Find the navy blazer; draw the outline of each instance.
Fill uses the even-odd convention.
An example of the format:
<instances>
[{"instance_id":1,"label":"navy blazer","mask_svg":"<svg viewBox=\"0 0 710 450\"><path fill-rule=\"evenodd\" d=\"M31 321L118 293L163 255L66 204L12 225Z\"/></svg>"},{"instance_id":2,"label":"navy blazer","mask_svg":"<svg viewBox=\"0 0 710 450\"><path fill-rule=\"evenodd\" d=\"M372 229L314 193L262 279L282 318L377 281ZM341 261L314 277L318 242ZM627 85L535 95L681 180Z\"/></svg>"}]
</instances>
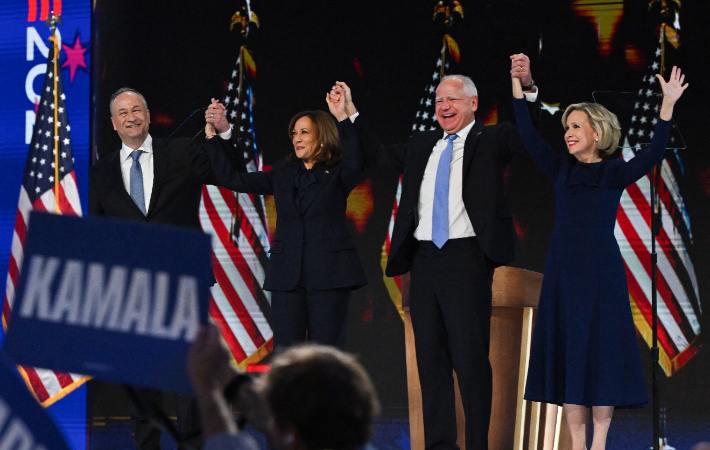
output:
<instances>
[{"instance_id":1,"label":"navy blazer","mask_svg":"<svg viewBox=\"0 0 710 450\"><path fill-rule=\"evenodd\" d=\"M517 128L508 123L485 126L478 118L468 134L464 147L463 169L463 201L479 243L485 255L496 265L503 265L515 259L522 251L505 195L504 176L507 165L515 154L524 150L523 143ZM355 123L367 166L375 166L393 169L403 175L401 197L393 229L388 261L385 273L390 277L404 274L409 271L419 243L413 235L417 223L416 214L422 180L431 153L438 140L443 138L443 130L416 132L405 144L383 145L369 130L359 115ZM531 108L538 108L538 103L531 103Z\"/></svg>"},{"instance_id":2,"label":"navy blazer","mask_svg":"<svg viewBox=\"0 0 710 450\"><path fill-rule=\"evenodd\" d=\"M346 215L347 199L350 193L362 179L364 164L354 126L348 119L337 124L344 153L343 161L331 167L314 166L313 170L318 182L307 190L302 205L303 215L295 203L295 178L300 166L282 160L276 163L270 172L240 173L230 164L218 145L208 141L204 149L212 164L214 174L220 186L239 192L263 195L273 195L277 217L276 229L272 238L269 263L266 272L263 289L271 291L289 291L296 288L303 275L308 288L317 290L340 289L357 289L367 283L366 276L347 227Z\"/></svg>"}]
</instances>

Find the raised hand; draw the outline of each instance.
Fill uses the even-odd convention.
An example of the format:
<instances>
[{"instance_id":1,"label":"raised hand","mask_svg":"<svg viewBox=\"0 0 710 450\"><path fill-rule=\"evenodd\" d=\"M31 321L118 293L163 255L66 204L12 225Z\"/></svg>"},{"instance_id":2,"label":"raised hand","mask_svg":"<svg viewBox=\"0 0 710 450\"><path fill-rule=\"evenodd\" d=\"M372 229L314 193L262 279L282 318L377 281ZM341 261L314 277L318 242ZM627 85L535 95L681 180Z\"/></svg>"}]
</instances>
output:
<instances>
[{"instance_id":1,"label":"raised hand","mask_svg":"<svg viewBox=\"0 0 710 450\"><path fill-rule=\"evenodd\" d=\"M689 84L682 85L685 77L686 76L681 74L681 69L673 66L670 77L667 83L660 74L655 75L658 79L662 89L664 100L668 99L674 103L679 99Z\"/></svg>"},{"instance_id":2,"label":"raised hand","mask_svg":"<svg viewBox=\"0 0 710 450\"><path fill-rule=\"evenodd\" d=\"M330 92L326 94L326 98L325 98L331 113L339 121L345 120L348 117L345 111L344 105L345 103L344 96L341 89L337 89L333 87Z\"/></svg>"},{"instance_id":3,"label":"raised hand","mask_svg":"<svg viewBox=\"0 0 710 450\"><path fill-rule=\"evenodd\" d=\"M352 96L350 88L343 82L336 81L330 92L326 98L330 109L332 100L335 109L335 113L333 108L331 108L331 112L339 121L343 120L358 112L357 110L352 102Z\"/></svg>"},{"instance_id":4,"label":"raised hand","mask_svg":"<svg viewBox=\"0 0 710 450\"><path fill-rule=\"evenodd\" d=\"M219 133L224 133L229 129L230 125L226 118L225 111L225 106L221 104L218 100L212 98L210 106L206 109L205 116L206 122L209 124L213 124L216 129Z\"/></svg>"},{"instance_id":5,"label":"raised hand","mask_svg":"<svg viewBox=\"0 0 710 450\"><path fill-rule=\"evenodd\" d=\"M222 392L224 382L220 376L225 367L229 365L229 355L228 351L222 342L219 329L213 324L202 325L188 352L187 359L187 370L193 387L197 392L205 394L211 391Z\"/></svg>"},{"instance_id":6,"label":"raised hand","mask_svg":"<svg viewBox=\"0 0 710 450\"><path fill-rule=\"evenodd\" d=\"M511 77L520 79L522 86L528 86L532 84L532 79L530 67L530 61L528 57L524 54L520 53L521 54L515 54L510 56L511 62Z\"/></svg>"},{"instance_id":7,"label":"raised hand","mask_svg":"<svg viewBox=\"0 0 710 450\"><path fill-rule=\"evenodd\" d=\"M658 78L663 94L663 99L660 114L660 118L664 120L670 120L672 117L673 109L674 105L690 84L683 84L685 76L681 74L680 68L673 66L669 80L666 82L661 75L657 74L656 77Z\"/></svg>"}]
</instances>

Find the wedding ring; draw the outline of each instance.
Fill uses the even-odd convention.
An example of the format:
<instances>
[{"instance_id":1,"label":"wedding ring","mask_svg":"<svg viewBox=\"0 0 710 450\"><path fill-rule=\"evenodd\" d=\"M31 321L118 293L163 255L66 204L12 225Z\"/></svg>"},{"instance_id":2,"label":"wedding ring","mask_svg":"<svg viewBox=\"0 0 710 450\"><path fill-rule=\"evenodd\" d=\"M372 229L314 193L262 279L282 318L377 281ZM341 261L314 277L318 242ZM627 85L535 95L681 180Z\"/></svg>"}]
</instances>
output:
<instances>
[{"instance_id":1,"label":"wedding ring","mask_svg":"<svg viewBox=\"0 0 710 450\"><path fill-rule=\"evenodd\" d=\"M214 118L214 113L212 113L211 116L211 118ZM521 70L522 70L522 69L521 68Z\"/></svg>"}]
</instances>

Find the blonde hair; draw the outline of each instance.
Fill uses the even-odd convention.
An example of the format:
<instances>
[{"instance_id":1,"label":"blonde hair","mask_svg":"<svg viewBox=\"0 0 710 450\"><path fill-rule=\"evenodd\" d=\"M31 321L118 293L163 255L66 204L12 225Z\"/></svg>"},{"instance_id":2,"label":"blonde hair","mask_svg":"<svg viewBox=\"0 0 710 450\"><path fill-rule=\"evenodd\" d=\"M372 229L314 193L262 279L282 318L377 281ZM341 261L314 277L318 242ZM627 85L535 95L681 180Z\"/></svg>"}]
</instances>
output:
<instances>
[{"instance_id":1,"label":"blonde hair","mask_svg":"<svg viewBox=\"0 0 710 450\"><path fill-rule=\"evenodd\" d=\"M605 157L610 155L617 149L619 141L621 137L621 128L617 116L601 105L597 103L576 103L568 106L565 111L562 117L562 123L563 127L567 127L567 117L574 111L581 111L585 112L592 128L598 135L597 148L600 156Z\"/></svg>"}]
</instances>

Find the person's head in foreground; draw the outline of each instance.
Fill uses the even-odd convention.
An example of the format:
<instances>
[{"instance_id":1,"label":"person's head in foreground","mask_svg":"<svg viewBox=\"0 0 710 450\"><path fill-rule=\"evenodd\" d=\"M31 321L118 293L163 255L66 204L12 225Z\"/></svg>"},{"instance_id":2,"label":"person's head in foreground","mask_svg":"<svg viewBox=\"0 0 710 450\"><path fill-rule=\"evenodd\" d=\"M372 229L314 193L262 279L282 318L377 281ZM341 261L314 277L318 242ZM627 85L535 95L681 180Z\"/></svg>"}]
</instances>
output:
<instances>
[{"instance_id":1,"label":"person's head in foreground","mask_svg":"<svg viewBox=\"0 0 710 450\"><path fill-rule=\"evenodd\" d=\"M320 450L324 449L341 450L356 449L366 444L371 438L373 421L379 410L376 394L369 377L361 365L350 355L331 347L316 345L309 345L291 348L275 358L269 371L257 383L257 387L268 407L271 419L270 430L274 445L280 450Z\"/></svg>"},{"instance_id":2,"label":"person's head in foreground","mask_svg":"<svg viewBox=\"0 0 710 450\"><path fill-rule=\"evenodd\" d=\"M221 340L220 332L214 324L201 327L188 353L188 372L200 411L201 422L208 449L212 443L226 439L249 441L244 436L240 436L224 395L237 400L236 408L270 439L277 450L355 450L365 445L371 438L374 419L380 410L375 390L367 373L354 357L334 348L320 345L307 345L290 348L274 358L270 370L254 383L243 383L244 377L230 363L229 351ZM249 384L249 388L238 388Z\"/></svg>"}]
</instances>

